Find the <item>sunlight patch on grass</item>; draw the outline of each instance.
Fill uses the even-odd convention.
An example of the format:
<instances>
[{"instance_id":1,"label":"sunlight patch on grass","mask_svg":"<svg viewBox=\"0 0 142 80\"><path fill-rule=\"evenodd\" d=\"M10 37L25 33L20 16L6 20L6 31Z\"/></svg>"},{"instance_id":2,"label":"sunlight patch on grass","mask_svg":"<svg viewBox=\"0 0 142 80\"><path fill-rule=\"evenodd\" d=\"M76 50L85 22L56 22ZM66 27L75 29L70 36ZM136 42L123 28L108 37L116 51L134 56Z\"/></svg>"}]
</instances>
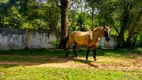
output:
<instances>
[{"instance_id":1,"label":"sunlight patch on grass","mask_svg":"<svg viewBox=\"0 0 142 80\"><path fill-rule=\"evenodd\" d=\"M122 71L114 70L98 69L90 69L84 68L86 69L80 68L50 68L40 67L28 66L22 67L24 66L18 66L16 67L4 68L0 70L1 73L3 72L3 74L1 74L0 78L4 80L95 80L93 79L98 80L116 80L120 78L125 75L128 75L138 80L140 80L141 76L139 73L142 71ZM140 75L137 75L138 74Z\"/></svg>"}]
</instances>

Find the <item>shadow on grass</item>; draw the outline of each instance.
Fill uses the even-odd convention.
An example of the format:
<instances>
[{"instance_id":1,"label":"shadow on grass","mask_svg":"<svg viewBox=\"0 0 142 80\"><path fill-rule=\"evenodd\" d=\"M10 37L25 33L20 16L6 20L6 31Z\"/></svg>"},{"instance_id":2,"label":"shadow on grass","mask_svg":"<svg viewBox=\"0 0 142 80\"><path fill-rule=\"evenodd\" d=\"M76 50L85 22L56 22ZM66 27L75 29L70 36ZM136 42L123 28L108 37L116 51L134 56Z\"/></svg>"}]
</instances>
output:
<instances>
[{"instance_id":1,"label":"shadow on grass","mask_svg":"<svg viewBox=\"0 0 142 80\"><path fill-rule=\"evenodd\" d=\"M7 50L9 51L4 50L0 51L0 68L7 68L17 66L21 66L34 65L38 65L48 63L64 63L70 61L74 61L84 63L84 64L88 64L89 66L97 68L98 66L94 64L93 64L90 62L86 62L85 58L86 50L84 49L77 49L77 53L80 57L84 57L84 61L83 59L74 59L74 56L73 51L74 50L70 49L69 54L69 59L65 59L65 52L64 50L56 49L32 49L30 50ZM97 49L97 56L95 57L100 56L106 56L119 57L119 58L123 57L126 58L124 57L131 58L135 58L135 56L137 56L142 55L142 52L137 50L120 49ZM93 53L92 49L89 55L90 56L92 57ZM132 55L134 56L131 56Z\"/></svg>"},{"instance_id":2,"label":"shadow on grass","mask_svg":"<svg viewBox=\"0 0 142 80\"><path fill-rule=\"evenodd\" d=\"M88 61L81 59L77 59L76 57L73 61L79 62L89 65L91 67L98 68L98 65L92 64L92 61Z\"/></svg>"}]
</instances>

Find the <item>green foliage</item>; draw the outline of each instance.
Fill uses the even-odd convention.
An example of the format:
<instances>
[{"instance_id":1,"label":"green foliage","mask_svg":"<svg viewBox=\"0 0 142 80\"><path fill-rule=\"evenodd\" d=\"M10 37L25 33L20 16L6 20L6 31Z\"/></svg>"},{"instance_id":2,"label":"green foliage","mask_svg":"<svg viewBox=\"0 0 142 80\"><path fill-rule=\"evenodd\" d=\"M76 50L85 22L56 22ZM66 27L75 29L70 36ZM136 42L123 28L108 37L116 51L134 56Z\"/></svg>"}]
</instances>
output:
<instances>
[{"instance_id":1,"label":"green foliage","mask_svg":"<svg viewBox=\"0 0 142 80\"><path fill-rule=\"evenodd\" d=\"M116 35L120 35L120 33L124 33L124 41L130 43L134 43L138 41L137 38L142 30L142 17L141 19L142 13L142 0L136 0L138 1L132 0L69 0L68 5L69 3L68 10L68 20L69 32L71 32L77 30L82 30L86 31L91 29L97 26L108 25L113 25L113 30L112 28L111 34ZM43 3L39 1L35 0L1 0L0 3L0 27L9 28L17 28L30 29L39 30L37 29L45 30L49 30L52 32L57 31L61 32L61 24L60 22L61 16L59 0L47 0L47 2Z\"/></svg>"},{"instance_id":2,"label":"green foliage","mask_svg":"<svg viewBox=\"0 0 142 80\"><path fill-rule=\"evenodd\" d=\"M47 30L51 30L54 26L55 28L58 22L59 24L60 12L59 8L54 5L56 4L46 3L42 3L35 0L21 0L23 1L19 0L9 0L10 1L6 2L7 1L0 3L0 14L1 12L0 19L0 25L1 25L0 27L15 28L33 29L37 30L38 29ZM4 9L7 8L7 10Z\"/></svg>"},{"instance_id":3,"label":"green foliage","mask_svg":"<svg viewBox=\"0 0 142 80\"><path fill-rule=\"evenodd\" d=\"M57 40L55 40L50 43L55 46L56 46L57 49L58 47L59 41Z\"/></svg>"},{"instance_id":4,"label":"green foliage","mask_svg":"<svg viewBox=\"0 0 142 80\"><path fill-rule=\"evenodd\" d=\"M0 2L8 2L8 0L0 0Z\"/></svg>"}]
</instances>

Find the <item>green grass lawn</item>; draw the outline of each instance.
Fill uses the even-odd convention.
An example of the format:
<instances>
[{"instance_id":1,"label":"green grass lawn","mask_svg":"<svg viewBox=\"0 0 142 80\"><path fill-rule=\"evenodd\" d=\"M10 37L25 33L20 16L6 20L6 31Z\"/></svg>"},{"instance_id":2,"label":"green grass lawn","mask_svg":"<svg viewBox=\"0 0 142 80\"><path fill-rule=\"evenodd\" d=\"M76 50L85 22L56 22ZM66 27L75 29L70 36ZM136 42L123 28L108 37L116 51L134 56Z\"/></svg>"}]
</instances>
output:
<instances>
[{"instance_id":1,"label":"green grass lawn","mask_svg":"<svg viewBox=\"0 0 142 80\"><path fill-rule=\"evenodd\" d=\"M16 66L18 67L2 68L0 71L0 79L5 80L140 80L142 79L141 75L142 77L142 71L126 71L114 70L98 69L88 69L84 68L86 69L80 68L50 68L42 67L26 66ZM129 79L124 79L127 78Z\"/></svg>"},{"instance_id":2,"label":"green grass lawn","mask_svg":"<svg viewBox=\"0 0 142 80\"><path fill-rule=\"evenodd\" d=\"M98 49L97 52L97 57L98 61L97 62L93 62L93 64L100 66L102 66L98 68L94 67L87 67L91 64L85 62L85 50L77 50L77 52L80 58L78 59L74 59L73 56L73 52L71 49L69 59L64 59L65 52L62 50L57 50L59 49L53 50L47 50L43 49L33 50L35 49L29 50L18 50L0 51L0 80L142 80L142 68L141 63L142 59L142 48L138 48L134 50L120 49ZM92 60L92 56L93 52L92 50L89 55L89 59ZM51 64L51 66L38 66L41 65L45 65L46 63L46 65ZM52 65L56 66L57 65L62 65L59 67L53 67ZM68 65L74 66L69 68ZM100 68L104 66L107 68ZM118 67L125 67L124 69ZM65 69L64 66L67 66L67 67ZM125 61L123 62L121 64L121 61ZM74 67L76 65L79 67ZM128 59L128 63L124 63L127 62ZM134 68L137 67L139 68Z\"/></svg>"}]
</instances>

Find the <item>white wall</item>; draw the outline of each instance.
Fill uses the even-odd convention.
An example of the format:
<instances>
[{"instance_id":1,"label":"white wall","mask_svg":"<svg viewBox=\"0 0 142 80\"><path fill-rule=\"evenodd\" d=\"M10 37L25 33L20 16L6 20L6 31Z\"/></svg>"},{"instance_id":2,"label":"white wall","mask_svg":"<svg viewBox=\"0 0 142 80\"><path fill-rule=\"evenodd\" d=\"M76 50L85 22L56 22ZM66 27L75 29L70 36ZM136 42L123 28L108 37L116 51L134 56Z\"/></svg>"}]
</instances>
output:
<instances>
[{"instance_id":1,"label":"white wall","mask_svg":"<svg viewBox=\"0 0 142 80\"><path fill-rule=\"evenodd\" d=\"M12 29L4 28L0 28L0 50L5 50L16 49L20 49L31 48L29 49L36 48L36 49L43 48L53 48L57 47L51 44L53 42L51 41L56 41L57 39L56 35L54 33L52 34L46 31L32 31L20 29ZM102 37L98 45L99 46L103 48L114 48L116 47L118 43L117 42L117 37L115 36L111 36L111 40L108 42L106 41L104 37Z\"/></svg>"},{"instance_id":2,"label":"white wall","mask_svg":"<svg viewBox=\"0 0 142 80\"><path fill-rule=\"evenodd\" d=\"M4 50L17 49L34 48L52 48L56 47L54 46L50 43L54 40L56 40L56 38L55 34L51 34L47 32L43 31L45 32L37 31L31 31L19 29L14 29L0 28L0 50Z\"/></svg>"},{"instance_id":3,"label":"white wall","mask_svg":"<svg viewBox=\"0 0 142 80\"><path fill-rule=\"evenodd\" d=\"M104 48L108 48L112 49L117 47L118 43L118 41L117 36L111 36L111 37L110 41L106 41L105 38L106 37L102 37L100 41L99 42L98 46Z\"/></svg>"}]
</instances>

